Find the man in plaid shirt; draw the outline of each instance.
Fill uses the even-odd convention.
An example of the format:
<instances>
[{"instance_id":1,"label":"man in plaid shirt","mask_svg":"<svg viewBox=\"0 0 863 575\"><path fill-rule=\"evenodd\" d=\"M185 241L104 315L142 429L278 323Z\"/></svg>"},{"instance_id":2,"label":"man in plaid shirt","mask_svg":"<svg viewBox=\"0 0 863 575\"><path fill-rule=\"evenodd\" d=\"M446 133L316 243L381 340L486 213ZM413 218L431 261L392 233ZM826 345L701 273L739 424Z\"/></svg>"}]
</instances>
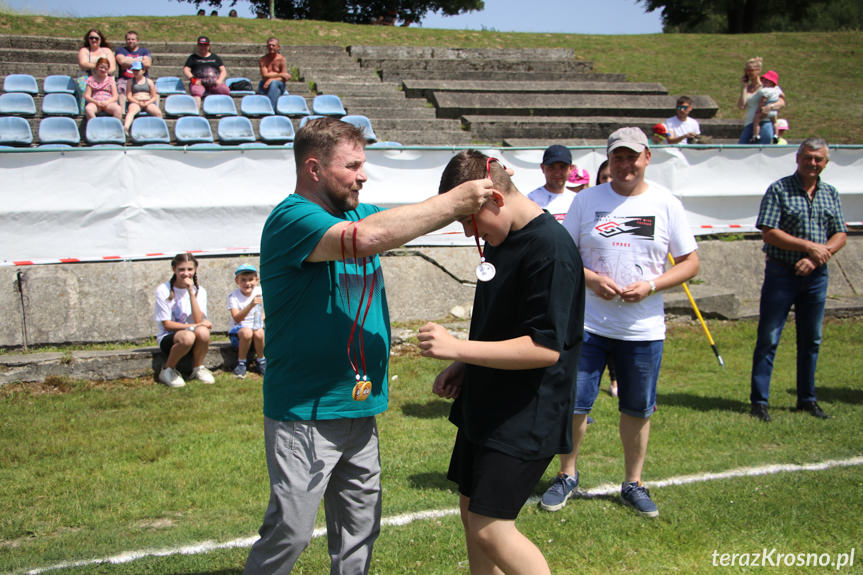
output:
<instances>
[{"instance_id":1,"label":"man in plaid shirt","mask_svg":"<svg viewBox=\"0 0 863 575\"><path fill-rule=\"evenodd\" d=\"M828 417L817 403L814 379L821 335L828 281L827 261L846 244L847 231L837 190L818 177L829 161L828 145L823 139L811 137L805 140L799 147L796 158L797 171L792 175L781 179L770 185L762 199L756 225L762 232L766 257L765 275L761 294L759 322L751 376L751 415L767 423L771 419L767 410L770 381L775 354L788 313L794 304L797 339L797 409L819 418Z\"/></svg>"}]
</instances>

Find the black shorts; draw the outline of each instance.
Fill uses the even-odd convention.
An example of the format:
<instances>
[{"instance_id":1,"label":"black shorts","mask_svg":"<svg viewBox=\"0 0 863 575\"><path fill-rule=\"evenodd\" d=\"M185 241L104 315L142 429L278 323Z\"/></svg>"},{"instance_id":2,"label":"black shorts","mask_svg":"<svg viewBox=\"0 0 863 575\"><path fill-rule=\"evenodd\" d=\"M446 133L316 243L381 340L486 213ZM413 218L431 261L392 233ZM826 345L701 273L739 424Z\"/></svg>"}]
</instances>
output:
<instances>
[{"instance_id":1,"label":"black shorts","mask_svg":"<svg viewBox=\"0 0 863 575\"><path fill-rule=\"evenodd\" d=\"M509 520L515 520L554 456L550 456L536 460L524 460L495 450L471 443L459 429L454 447L447 476L448 479L458 484L459 493L470 498L469 511L483 516Z\"/></svg>"}]
</instances>

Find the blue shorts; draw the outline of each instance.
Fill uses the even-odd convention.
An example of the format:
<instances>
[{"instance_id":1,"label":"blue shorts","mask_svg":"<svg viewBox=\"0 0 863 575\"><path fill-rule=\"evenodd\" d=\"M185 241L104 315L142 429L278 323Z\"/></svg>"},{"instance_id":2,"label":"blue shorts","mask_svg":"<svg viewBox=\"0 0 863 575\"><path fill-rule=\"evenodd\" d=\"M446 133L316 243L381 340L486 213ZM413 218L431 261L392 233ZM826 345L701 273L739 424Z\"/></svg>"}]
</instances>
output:
<instances>
[{"instance_id":1,"label":"blue shorts","mask_svg":"<svg viewBox=\"0 0 863 575\"><path fill-rule=\"evenodd\" d=\"M573 414L586 414L590 412L598 394L602 374L609 356L613 355L618 384L619 411L633 417L648 418L656 409L656 391L663 350L663 340L647 341L630 341L608 338L585 331L578 365L576 398Z\"/></svg>"},{"instance_id":2,"label":"blue shorts","mask_svg":"<svg viewBox=\"0 0 863 575\"><path fill-rule=\"evenodd\" d=\"M238 325L233 328L228 332L228 336L231 344L234 349L238 349L239 343L238 335L237 334L239 330L243 327Z\"/></svg>"}]
</instances>

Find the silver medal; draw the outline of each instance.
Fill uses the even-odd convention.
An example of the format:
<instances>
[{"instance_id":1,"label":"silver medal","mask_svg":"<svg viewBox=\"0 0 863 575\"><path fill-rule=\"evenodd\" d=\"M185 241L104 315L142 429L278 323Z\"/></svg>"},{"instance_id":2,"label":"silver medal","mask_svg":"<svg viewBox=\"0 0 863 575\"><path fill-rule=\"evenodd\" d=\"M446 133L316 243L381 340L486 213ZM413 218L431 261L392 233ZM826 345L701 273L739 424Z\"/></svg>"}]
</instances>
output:
<instances>
[{"instance_id":1,"label":"silver medal","mask_svg":"<svg viewBox=\"0 0 863 575\"><path fill-rule=\"evenodd\" d=\"M494 265L484 260L476 267L476 276L480 281L487 282L491 280L495 277L496 271Z\"/></svg>"}]
</instances>

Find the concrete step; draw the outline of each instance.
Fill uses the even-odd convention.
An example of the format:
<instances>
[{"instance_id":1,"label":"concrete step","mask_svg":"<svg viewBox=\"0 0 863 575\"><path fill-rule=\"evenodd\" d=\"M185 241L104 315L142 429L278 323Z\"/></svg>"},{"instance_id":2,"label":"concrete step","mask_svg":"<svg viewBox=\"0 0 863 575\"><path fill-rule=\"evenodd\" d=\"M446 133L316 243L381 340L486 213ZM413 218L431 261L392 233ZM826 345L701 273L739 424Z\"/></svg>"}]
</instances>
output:
<instances>
[{"instance_id":1,"label":"concrete step","mask_svg":"<svg viewBox=\"0 0 863 575\"><path fill-rule=\"evenodd\" d=\"M614 116L669 117L674 109L677 96L643 95L499 93L495 94L460 92L434 92L431 99L437 110L439 117L453 118L465 115L570 116ZM718 109L716 102L708 96L692 95L694 108L692 116L699 119L714 117Z\"/></svg>"},{"instance_id":2,"label":"concrete step","mask_svg":"<svg viewBox=\"0 0 863 575\"><path fill-rule=\"evenodd\" d=\"M413 142L417 145L440 146L461 146L470 145L474 143L470 133L462 130L441 130L435 129L431 131L419 129L411 130L394 130L378 133L376 129L376 134L381 141L394 141L399 142L405 145L412 145Z\"/></svg>"},{"instance_id":3,"label":"concrete step","mask_svg":"<svg viewBox=\"0 0 863 575\"><path fill-rule=\"evenodd\" d=\"M315 86L318 92L329 94L360 96L369 96L378 95L395 96L403 98L405 94L396 83L382 83L376 79L370 81L367 80L354 82L315 81Z\"/></svg>"},{"instance_id":4,"label":"concrete step","mask_svg":"<svg viewBox=\"0 0 863 575\"><path fill-rule=\"evenodd\" d=\"M575 56L573 49L559 48L536 48L532 49L468 48L427 47L409 46L349 46L347 50L352 57L359 59L440 59L453 60L476 59L505 60L522 60L526 59L541 60L565 61L572 60Z\"/></svg>"},{"instance_id":5,"label":"concrete step","mask_svg":"<svg viewBox=\"0 0 863 575\"><path fill-rule=\"evenodd\" d=\"M450 80L467 80L474 81L478 80L491 81L519 81L528 82L538 80L536 71L488 70L481 73L474 70L443 70L439 71L415 69L382 69L377 71L383 81L392 81L397 82L408 79L429 80L433 79ZM624 82L627 77L623 74L595 74L584 72L548 71L539 74L541 81L569 81L577 78L586 80Z\"/></svg>"},{"instance_id":6,"label":"concrete step","mask_svg":"<svg viewBox=\"0 0 863 575\"><path fill-rule=\"evenodd\" d=\"M490 72L529 72L534 74L555 73L562 74L587 73L592 71L592 63L575 60L560 61L538 60L501 60L497 59L481 60L426 60L418 59L414 60L388 59L359 59L361 67L368 69L381 70L385 72L408 71L415 73L419 71L436 74L441 73L447 74L472 72L478 75L472 79L480 79L485 78L484 74Z\"/></svg>"},{"instance_id":7,"label":"concrete step","mask_svg":"<svg viewBox=\"0 0 863 575\"><path fill-rule=\"evenodd\" d=\"M660 83L650 83L593 81L567 81L563 82L539 81L529 81L449 80L414 80L408 79L401 82L405 95L410 98L431 98L434 92L489 93L535 93L558 94L623 94L646 95L666 95L669 91Z\"/></svg>"},{"instance_id":8,"label":"concrete step","mask_svg":"<svg viewBox=\"0 0 863 575\"><path fill-rule=\"evenodd\" d=\"M509 141L513 139L576 140L596 140L604 145L609 134L620 127L629 126L638 126L650 136L654 124L664 121L669 116L643 117L609 116L577 117L496 116L468 115L462 117L463 125L478 137L495 141ZM742 121L725 119L699 120L703 134L712 138L724 138L736 140L742 130Z\"/></svg>"}]
</instances>

